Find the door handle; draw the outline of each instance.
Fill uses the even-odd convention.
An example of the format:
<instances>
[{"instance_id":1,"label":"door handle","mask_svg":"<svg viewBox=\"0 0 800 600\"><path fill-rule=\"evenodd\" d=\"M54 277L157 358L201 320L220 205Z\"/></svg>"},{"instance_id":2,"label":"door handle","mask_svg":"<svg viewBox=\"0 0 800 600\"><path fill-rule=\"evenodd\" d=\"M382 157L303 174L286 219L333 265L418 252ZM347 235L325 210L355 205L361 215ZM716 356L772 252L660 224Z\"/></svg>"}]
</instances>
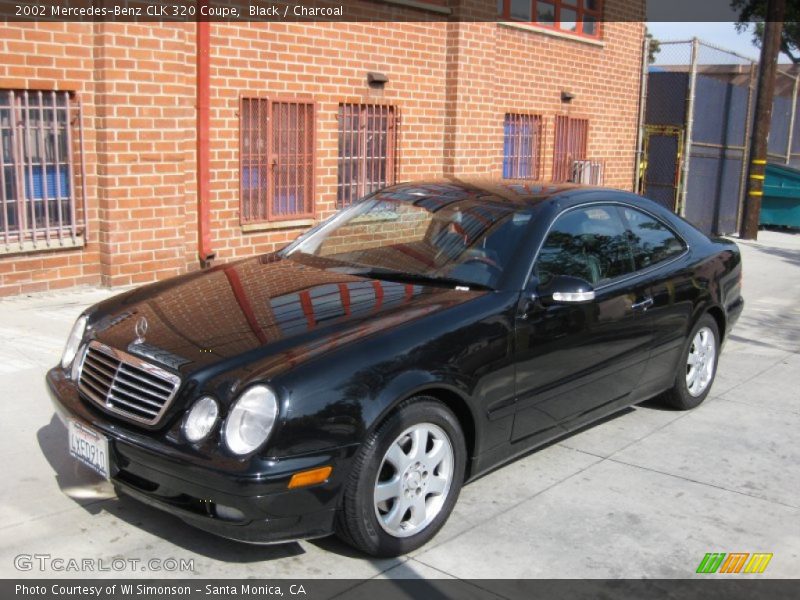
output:
<instances>
[{"instance_id":1,"label":"door handle","mask_svg":"<svg viewBox=\"0 0 800 600\"><path fill-rule=\"evenodd\" d=\"M526 320L528 319L537 299L537 295L534 293L524 293L518 306L517 314L516 318L520 320Z\"/></svg>"},{"instance_id":2,"label":"door handle","mask_svg":"<svg viewBox=\"0 0 800 600\"><path fill-rule=\"evenodd\" d=\"M631 310L638 311L644 312L648 309L653 306L654 302L653 297L647 297L642 300L638 302L634 302L631 306Z\"/></svg>"}]
</instances>

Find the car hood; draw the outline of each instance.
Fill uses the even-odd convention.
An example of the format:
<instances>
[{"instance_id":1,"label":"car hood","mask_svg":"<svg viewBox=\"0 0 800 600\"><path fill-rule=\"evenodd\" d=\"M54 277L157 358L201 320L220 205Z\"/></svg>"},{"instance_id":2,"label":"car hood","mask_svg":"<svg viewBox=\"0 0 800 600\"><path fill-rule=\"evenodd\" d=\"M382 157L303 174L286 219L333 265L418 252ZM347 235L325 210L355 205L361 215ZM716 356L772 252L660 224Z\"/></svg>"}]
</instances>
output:
<instances>
[{"instance_id":1,"label":"car hood","mask_svg":"<svg viewBox=\"0 0 800 600\"><path fill-rule=\"evenodd\" d=\"M225 265L143 287L101 303L91 316L90 335L103 343L187 375L224 362L232 368L269 357L286 368L375 333L382 332L483 295L483 291L459 291L448 288L370 279L314 267L272 254Z\"/></svg>"}]
</instances>

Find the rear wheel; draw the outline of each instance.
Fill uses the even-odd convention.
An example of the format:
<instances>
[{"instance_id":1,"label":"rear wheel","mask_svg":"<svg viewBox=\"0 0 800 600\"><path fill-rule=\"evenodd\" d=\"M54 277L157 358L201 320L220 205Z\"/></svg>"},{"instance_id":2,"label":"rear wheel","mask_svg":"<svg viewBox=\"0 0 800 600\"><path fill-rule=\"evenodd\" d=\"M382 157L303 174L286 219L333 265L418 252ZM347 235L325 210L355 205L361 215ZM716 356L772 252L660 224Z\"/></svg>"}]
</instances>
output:
<instances>
[{"instance_id":1,"label":"rear wheel","mask_svg":"<svg viewBox=\"0 0 800 600\"><path fill-rule=\"evenodd\" d=\"M701 317L688 337L678 369L673 388L666 393L664 397L665 403L672 407L682 410L687 410L698 406L708 395L712 386L716 373L719 351L719 332L717 324L714 318L707 314Z\"/></svg>"},{"instance_id":2,"label":"rear wheel","mask_svg":"<svg viewBox=\"0 0 800 600\"><path fill-rule=\"evenodd\" d=\"M417 397L403 403L368 439L355 458L354 468L345 490L342 507L337 517L336 530L340 538L366 553L378 556L394 556L412 551L429 541L447 520L457 499L463 480L466 456L464 436L455 415L441 403L430 397Z\"/></svg>"}]
</instances>

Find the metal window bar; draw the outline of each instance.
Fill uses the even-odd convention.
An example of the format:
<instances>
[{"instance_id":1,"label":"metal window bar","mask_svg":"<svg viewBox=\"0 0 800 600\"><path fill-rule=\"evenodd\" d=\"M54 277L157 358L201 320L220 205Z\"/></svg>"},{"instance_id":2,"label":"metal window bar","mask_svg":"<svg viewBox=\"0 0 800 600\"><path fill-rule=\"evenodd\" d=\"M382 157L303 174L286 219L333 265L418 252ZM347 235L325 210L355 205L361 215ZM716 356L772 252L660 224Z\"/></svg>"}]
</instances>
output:
<instances>
[{"instance_id":1,"label":"metal window bar","mask_svg":"<svg viewBox=\"0 0 800 600\"><path fill-rule=\"evenodd\" d=\"M555 132L553 166L553 182L565 182L570 181L574 161L586 160L588 140L588 132L589 120L558 115L555 119Z\"/></svg>"},{"instance_id":2,"label":"metal window bar","mask_svg":"<svg viewBox=\"0 0 800 600\"><path fill-rule=\"evenodd\" d=\"M85 175L81 175L82 205L79 213L77 204L73 156L78 155L83 174L85 171L83 152L73 145L72 128L76 126L82 129L79 104L72 102L69 92L16 90L7 90L0 93L0 252L17 252L80 245L86 235L86 220Z\"/></svg>"},{"instance_id":3,"label":"metal window bar","mask_svg":"<svg viewBox=\"0 0 800 600\"><path fill-rule=\"evenodd\" d=\"M257 98L242 98L240 117L241 222L245 224L259 222L288 220L314 216L314 196L316 145L315 130L315 107L312 102L304 101Z\"/></svg>"},{"instance_id":4,"label":"metal window bar","mask_svg":"<svg viewBox=\"0 0 800 600\"><path fill-rule=\"evenodd\" d=\"M339 143L338 158L337 205L340 208L351 204L366 195L395 182L397 129L397 110L394 106L365 104L340 104L338 115L338 137Z\"/></svg>"},{"instance_id":5,"label":"metal window bar","mask_svg":"<svg viewBox=\"0 0 800 600\"><path fill-rule=\"evenodd\" d=\"M503 178L512 179L529 179L538 180L541 176L541 151L542 129L542 117L538 115L506 114L504 122L504 139Z\"/></svg>"},{"instance_id":6,"label":"metal window bar","mask_svg":"<svg viewBox=\"0 0 800 600\"><path fill-rule=\"evenodd\" d=\"M272 102L272 114L278 116L273 124L273 140L271 169L277 173L273 180L270 208L270 220L278 220L313 215L314 123L314 105L309 102Z\"/></svg>"},{"instance_id":7,"label":"metal window bar","mask_svg":"<svg viewBox=\"0 0 800 600\"><path fill-rule=\"evenodd\" d=\"M269 101L265 99L255 98L243 98L241 102L240 123L240 131L241 221L245 223L263 221L267 220L267 170L268 158L266 138Z\"/></svg>"}]
</instances>

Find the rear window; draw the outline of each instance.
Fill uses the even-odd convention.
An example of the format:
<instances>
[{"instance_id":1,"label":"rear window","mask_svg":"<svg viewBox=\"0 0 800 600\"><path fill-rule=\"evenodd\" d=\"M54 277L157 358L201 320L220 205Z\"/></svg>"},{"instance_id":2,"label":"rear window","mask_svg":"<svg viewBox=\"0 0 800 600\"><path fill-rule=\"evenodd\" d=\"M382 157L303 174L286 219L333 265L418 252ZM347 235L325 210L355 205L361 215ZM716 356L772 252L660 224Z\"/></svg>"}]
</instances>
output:
<instances>
[{"instance_id":1,"label":"rear window","mask_svg":"<svg viewBox=\"0 0 800 600\"><path fill-rule=\"evenodd\" d=\"M660 221L636 209L625 207L621 210L627 224L629 240L633 254L636 269L640 270L670 259L682 253L686 248L685 243L670 229Z\"/></svg>"}]
</instances>

